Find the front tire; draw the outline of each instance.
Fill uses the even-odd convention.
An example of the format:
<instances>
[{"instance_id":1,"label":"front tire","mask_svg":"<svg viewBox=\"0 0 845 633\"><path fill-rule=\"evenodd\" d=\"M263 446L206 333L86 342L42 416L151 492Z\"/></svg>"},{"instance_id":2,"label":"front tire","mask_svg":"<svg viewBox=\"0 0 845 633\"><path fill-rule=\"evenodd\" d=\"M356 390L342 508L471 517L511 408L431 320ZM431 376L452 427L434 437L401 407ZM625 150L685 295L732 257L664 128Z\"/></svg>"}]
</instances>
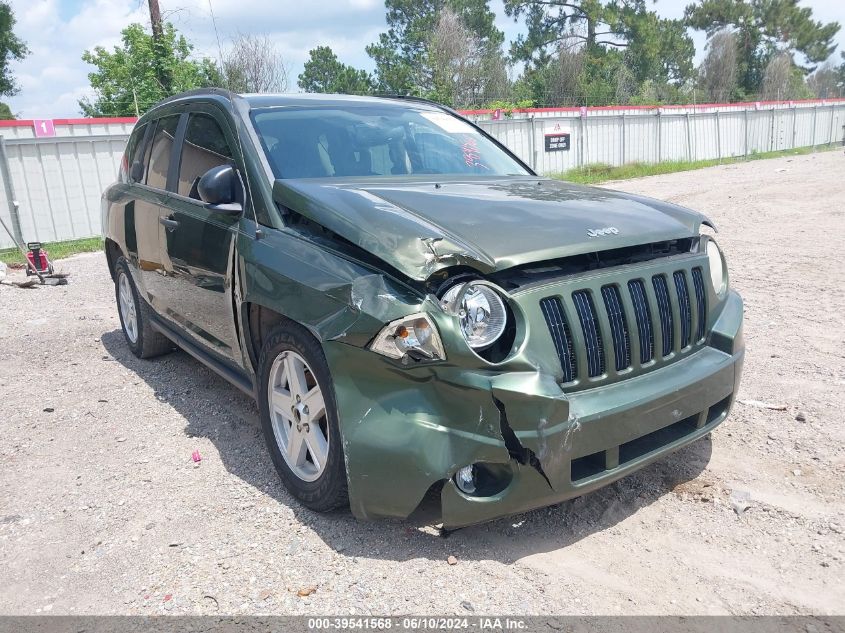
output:
<instances>
[{"instance_id":1,"label":"front tire","mask_svg":"<svg viewBox=\"0 0 845 633\"><path fill-rule=\"evenodd\" d=\"M262 346L259 362L259 409L265 439L276 469L289 492L308 508L323 512L348 504L347 484L336 404L330 372L320 345L305 329L293 324L283 324L273 330Z\"/></svg>"},{"instance_id":2,"label":"front tire","mask_svg":"<svg viewBox=\"0 0 845 633\"><path fill-rule=\"evenodd\" d=\"M140 299L130 271L128 261L123 257L119 257L115 265L115 291L121 325L127 344L134 355L140 358L149 358L167 353L173 349L173 343L163 335L152 328L150 315L151 309L147 303Z\"/></svg>"}]
</instances>

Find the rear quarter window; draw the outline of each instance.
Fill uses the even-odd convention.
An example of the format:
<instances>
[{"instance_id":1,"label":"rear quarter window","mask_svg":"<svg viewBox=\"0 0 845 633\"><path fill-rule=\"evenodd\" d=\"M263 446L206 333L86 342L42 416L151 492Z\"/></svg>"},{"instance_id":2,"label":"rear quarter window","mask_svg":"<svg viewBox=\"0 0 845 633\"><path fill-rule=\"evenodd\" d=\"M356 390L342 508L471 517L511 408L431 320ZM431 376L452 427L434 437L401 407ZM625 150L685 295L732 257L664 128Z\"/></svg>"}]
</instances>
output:
<instances>
[{"instance_id":1,"label":"rear quarter window","mask_svg":"<svg viewBox=\"0 0 845 633\"><path fill-rule=\"evenodd\" d=\"M145 123L139 126L136 126L130 136L120 167L120 181L127 182L133 181L132 177L132 165L139 160L139 155L148 124Z\"/></svg>"}]
</instances>

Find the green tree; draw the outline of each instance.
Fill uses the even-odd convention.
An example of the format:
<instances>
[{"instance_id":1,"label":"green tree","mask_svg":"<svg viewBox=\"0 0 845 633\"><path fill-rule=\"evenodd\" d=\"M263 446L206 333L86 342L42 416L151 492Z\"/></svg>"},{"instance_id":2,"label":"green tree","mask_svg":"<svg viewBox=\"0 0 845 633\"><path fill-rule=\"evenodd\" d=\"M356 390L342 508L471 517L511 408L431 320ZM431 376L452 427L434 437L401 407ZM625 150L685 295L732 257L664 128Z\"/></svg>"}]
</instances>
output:
<instances>
[{"instance_id":1,"label":"green tree","mask_svg":"<svg viewBox=\"0 0 845 633\"><path fill-rule=\"evenodd\" d=\"M694 44L687 32L683 21L660 18L654 11L648 11L644 2L624 3L615 9L613 27L627 45L625 49L625 62L639 83L648 80L665 82L679 85L691 78L694 72L693 58L695 54Z\"/></svg>"},{"instance_id":2,"label":"green tree","mask_svg":"<svg viewBox=\"0 0 845 633\"><path fill-rule=\"evenodd\" d=\"M705 31L709 37L726 28L737 32L738 56L738 82L747 94L754 95L761 89L766 69L770 61L779 54L786 53L794 59L796 53L800 53L808 64L801 69L806 73L812 72L816 65L827 59L835 49L834 39L841 26L835 22L826 24L813 20L811 8L798 6L798 0L701 0L686 7L685 16L688 25L695 29Z\"/></svg>"},{"instance_id":3,"label":"green tree","mask_svg":"<svg viewBox=\"0 0 845 633\"><path fill-rule=\"evenodd\" d=\"M12 120L16 119L15 115L12 112L8 104L0 102L0 120Z\"/></svg>"},{"instance_id":4,"label":"green tree","mask_svg":"<svg viewBox=\"0 0 845 633\"><path fill-rule=\"evenodd\" d=\"M19 89L9 67L10 62L22 60L29 52L25 44L14 34L13 29L16 21L10 5L4 1L0 1L0 95L12 96L17 93Z\"/></svg>"},{"instance_id":5,"label":"green tree","mask_svg":"<svg viewBox=\"0 0 845 633\"><path fill-rule=\"evenodd\" d=\"M477 37L480 46L488 50L501 48L505 35L495 27L495 15L489 8L488 0L385 0L388 31L379 35L379 41L366 47L367 53L375 62L379 91L400 94L427 94L435 89L429 49L431 35L436 28L441 10L448 8L460 17L463 25Z\"/></svg>"},{"instance_id":6,"label":"green tree","mask_svg":"<svg viewBox=\"0 0 845 633\"><path fill-rule=\"evenodd\" d=\"M656 12L649 10L646 0L551 0L505 0L505 13L515 19L524 17L528 33L518 37L511 47L511 56L537 68L542 68L560 53L562 45L567 51L583 47L587 53L586 65L615 64L620 57L608 54L614 51L624 52L622 59L639 83L648 79L681 83L691 75L693 68L694 45L681 20L661 19Z\"/></svg>"},{"instance_id":7,"label":"green tree","mask_svg":"<svg viewBox=\"0 0 845 633\"><path fill-rule=\"evenodd\" d=\"M139 24L133 24L122 30L122 46L117 46L111 53L101 46L84 53L82 59L98 68L87 76L95 93L93 100L86 98L78 101L84 116L131 116L142 113L162 99L190 89L220 85L221 79L217 65L207 57L197 60L191 58L193 47L171 24L164 24L161 38L158 42ZM161 80L162 76L168 77L166 83Z\"/></svg>"},{"instance_id":8,"label":"green tree","mask_svg":"<svg viewBox=\"0 0 845 633\"><path fill-rule=\"evenodd\" d=\"M309 59L305 62L303 71L298 78L298 86L306 92L320 93L369 94L373 92L373 80L367 72L342 63L329 46L320 46L309 51Z\"/></svg>"}]
</instances>

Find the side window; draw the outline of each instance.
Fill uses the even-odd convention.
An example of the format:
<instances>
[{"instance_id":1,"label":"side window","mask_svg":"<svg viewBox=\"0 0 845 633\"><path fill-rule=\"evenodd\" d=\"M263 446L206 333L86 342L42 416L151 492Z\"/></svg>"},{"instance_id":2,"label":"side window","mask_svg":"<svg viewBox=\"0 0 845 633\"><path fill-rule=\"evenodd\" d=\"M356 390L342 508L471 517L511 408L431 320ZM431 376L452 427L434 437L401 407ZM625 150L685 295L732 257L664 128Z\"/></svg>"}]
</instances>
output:
<instances>
[{"instance_id":1,"label":"side window","mask_svg":"<svg viewBox=\"0 0 845 633\"><path fill-rule=\"evenodd\" d=\"M233 163L233 155L220 126L214 118L209 115L198 113L190 115L182 148L178 187L178 194L199 200L197 185L201 176L214 167Z\"/></svg>"},{"instance_id":2,"label":"side window","mask_svg":"<svg viewBox=\"0 0 845 633\"><path fill-rule=\"evenodd\" d=\"M145 162L148 167L146 185L162 190L166 189L168 171L173 143L180 115L165 116L158 120L156 130L150 148L149 156Z\"/></svg>"},{"instance_id":3,"label":"side window","mask_svg":"<svg viewBox=\"0 0 845 633\"><path fill-rule=\"evenodd\" d=\"M147 128L147 124L135 127L131 134L121 161L119 172L119 180L122 182L130 182L138 180L138 175L141 170L140 166L133 172L132 167L135 161L138 161L138 154L139 145L143 140Z\"/></svg>"},{"instance_id":4,"label":"side window","mask_svg":"<svg viewBox=\"0 0 845 633\"><path fill-rule=\"evenodd\" d=\"M135 127L130 137L127 147L126 153L127 159L127 163L131 166L132 162L138 159L136 154L140 144L143 140L147 127L146 123L142 125Z\"/></svg>"}]
</instances>

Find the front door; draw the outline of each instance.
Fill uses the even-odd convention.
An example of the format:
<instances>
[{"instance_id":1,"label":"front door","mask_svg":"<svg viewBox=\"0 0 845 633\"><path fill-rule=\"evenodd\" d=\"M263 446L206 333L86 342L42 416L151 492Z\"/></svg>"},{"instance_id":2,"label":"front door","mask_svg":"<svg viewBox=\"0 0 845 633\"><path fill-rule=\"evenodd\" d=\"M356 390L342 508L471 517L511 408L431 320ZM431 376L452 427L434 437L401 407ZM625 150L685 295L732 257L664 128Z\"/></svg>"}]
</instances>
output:
<instances>
[{"instance_id":1,"label":"front door","mask_svg":"<svg viewBox=\"0 0 845 633\"><path fill-rule=\"evenodd\" d=\"M209 209L200 199L196 188L200 177L213 167L225 164L234 164L233 139L226 121L213 106L200 106L190 112L184 130L180 161L172 172L171 197L166 208L162 209L161 223L164 228L161 242L167 297L166 316L180 324L195 340L228 360L240 360L232 298L232 285L235 241L241 218Z\"/></svg>"}]
</instances>

